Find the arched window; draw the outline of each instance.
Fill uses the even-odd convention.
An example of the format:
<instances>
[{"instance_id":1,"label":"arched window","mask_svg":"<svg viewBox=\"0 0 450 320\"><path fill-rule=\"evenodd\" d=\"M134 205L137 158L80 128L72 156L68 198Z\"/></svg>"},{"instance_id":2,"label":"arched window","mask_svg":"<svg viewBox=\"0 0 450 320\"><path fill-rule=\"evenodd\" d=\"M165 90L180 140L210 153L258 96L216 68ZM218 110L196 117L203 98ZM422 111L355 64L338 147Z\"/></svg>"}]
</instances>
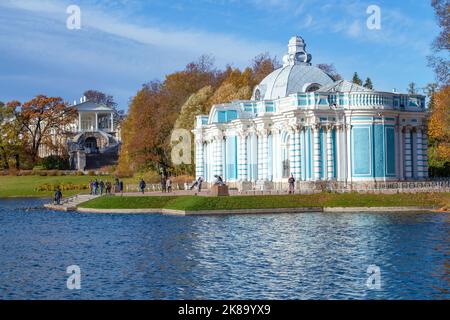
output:
<instances>
[{"instance_id":1,"label":"arched window","mask_svg":"<svg viewBox=\"0 0 450 320\"><path fill-rule=\"evenodd\" d=\"M318 91L320 88L321 87L320 84L314 83L308 83L310 84L306 84L305 87L304 92L308 93Z\"/></svg>"}]
</instances>

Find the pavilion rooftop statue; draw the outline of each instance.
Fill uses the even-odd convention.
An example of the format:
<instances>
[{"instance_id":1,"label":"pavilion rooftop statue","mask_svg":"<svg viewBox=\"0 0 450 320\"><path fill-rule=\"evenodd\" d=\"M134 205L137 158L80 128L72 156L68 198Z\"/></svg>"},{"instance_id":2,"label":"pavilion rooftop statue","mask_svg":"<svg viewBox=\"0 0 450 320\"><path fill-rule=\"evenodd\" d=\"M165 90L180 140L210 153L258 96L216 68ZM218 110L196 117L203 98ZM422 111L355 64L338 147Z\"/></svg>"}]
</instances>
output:
<instances>
[{"instance_id":1,"label":"pavilion rooftop statue","mask_svg":"<svg viewBox=\"0 0 450 320\"><path fill-rule=\"evenodd\" d=\"M428 178L427 143L427 113L424 96L375 91L345 80L336 81L327 73L311 64L312 56L306 52L306 46L302 37L294 37L289 41L288 54L283 57L283 66L270 74L255 87L252 100L236 101L212 106L208 115L197 116L194 131L196 146L196 177L202 176L208 182L214 181L214 175L222 176L227 183L233 183L240 189L271 189L281 187L291 174L303 188L314 187L316 182L333 181L344 184L346 189L349 183L374 183L390 181L419 180Z\"/></svg>"}]
</instances>

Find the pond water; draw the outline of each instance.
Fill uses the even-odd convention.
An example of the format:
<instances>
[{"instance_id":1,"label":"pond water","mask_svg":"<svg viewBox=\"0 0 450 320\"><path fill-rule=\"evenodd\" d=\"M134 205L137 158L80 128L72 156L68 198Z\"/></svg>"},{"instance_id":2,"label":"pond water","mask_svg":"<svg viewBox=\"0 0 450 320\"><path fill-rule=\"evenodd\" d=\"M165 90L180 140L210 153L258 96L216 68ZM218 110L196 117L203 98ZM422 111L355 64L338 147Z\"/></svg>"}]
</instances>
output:
<instances>
[{"instance_id":1,"label":"pond water","mask_svg":"<svg viewBox=\"0 0 450 320\"><path fill-rule=\"evenodd\" d=\"M0 200L0 299L381 299L449 299L449 214L361 213L341 214L307 213L303 214L182 217L155 215L80 214L46 211L41 206L47 201L40 199ZM66 284L67 278L66 267L78 265L81 271L81 290L68 290ZM369 289L366 282L369 277L367 270L371 264L379 267L378 287Z\"/></svg>"}]
</instances>

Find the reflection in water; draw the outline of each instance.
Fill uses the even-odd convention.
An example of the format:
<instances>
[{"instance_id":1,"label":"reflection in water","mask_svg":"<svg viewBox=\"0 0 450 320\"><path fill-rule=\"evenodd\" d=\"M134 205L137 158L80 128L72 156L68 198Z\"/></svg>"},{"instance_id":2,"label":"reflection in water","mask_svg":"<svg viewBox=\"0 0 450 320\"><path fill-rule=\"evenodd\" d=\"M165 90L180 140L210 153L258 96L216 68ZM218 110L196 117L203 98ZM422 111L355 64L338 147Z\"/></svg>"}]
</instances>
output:
<instances>
[{"instance_id":1,"label":"reflection in water","mask_svg":"<svg viewBox=\"0 0 450 320\"><path fill-rule=\"evenodd\" d=\"M223 216L215 217L178 217L154 215L96 215L52 212L39 209L45 200L0 200L0 298L59 299L317 299L438 299L449 298L449 271L448 214L320 214ZM70 292L66 287L66 267L75 264L81 266L82 290ZM381 290L369 290L366 285L368 265L378 265L381 269Z\"/></svg>"}]
</instances>

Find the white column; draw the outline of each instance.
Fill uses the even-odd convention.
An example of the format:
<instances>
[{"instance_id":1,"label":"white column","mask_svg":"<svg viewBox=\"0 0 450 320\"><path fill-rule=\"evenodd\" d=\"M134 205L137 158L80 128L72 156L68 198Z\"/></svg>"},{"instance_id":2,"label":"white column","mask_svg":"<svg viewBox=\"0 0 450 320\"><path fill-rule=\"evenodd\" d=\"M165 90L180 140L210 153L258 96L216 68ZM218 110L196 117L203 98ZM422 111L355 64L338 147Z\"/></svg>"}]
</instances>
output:
<instances>
[{"instance_id":1,"label":"white column","mask_svg":"<svg viewBox=\"0 0 450 320\"><path fill-rule=\"evenodd\" d=\"M247 135L245 134L240 134L238 137L238 180L242 181L246 181L248 180L247 167Z\"/></svg>"},{"instance_id":2,"label":"white column","mask_svg":"<svg viewBox=\"0 0 450 320\"><path fill-rule=\"evenodd\" d=\"M95 131L98 131L98 114L96 111L95 116L95 126L94 127Z\"/></svg>"},{"instance_id":3,"label":"white column","mask_svg":"<svg viewBox=\"0 0 450 320\"><path fill-rule=\"evenodd\" d=\"M417 128L416 131L416 178L418 179L422 179L423 177L423 165L422 146L422 130L419 128Z\"/></svg>"},{"instance_id":4,"label":"white column","mask_svg":"<svg viewBox=\"0 0 450 320\"><path fill-rule=\"evenodd\" d=\"M335 162L333 150L334 149L333 145L333 141L332 137L333 133L333 128L330 126L327 131L327 170L328 168L327 176L328 180L333 180L334 178L334 160Z\"/></svg>"},{"instance_id":5,"label":"white column","mask_svg":"<svg viewBox=\"0 0 450 320\"><path fill-rule=\"evenodd\" d=\"M407 127L405 129L405 143L404 156L405 162L404 160L405 166L405 178L407 179L411 179L412 177L412 168L413 163L412 154L412 146L411 133L411 129Z\"/></svg>"},{"instance_id":6,"label":"white column","mask_svg":"<svg viewBox=\"0 0 450 320\"><path fill-rule=\"evenodd\" d=\"M114 118L112 112L110 117L111 125L110 131L113 132L114 130Z\"/></svg>"},{"instance_id":7,"label":"white column","mask_svg":"<svg viewBox=\"0 0 450 320\"><path fill-rule=\"evenodd\" d=\"M214 172L214 142L213 140L209 140L207 144L207 154L208 158L206 161L208 164L208 181L210 182L214 181L214 176L213 178Z\"/></svg>"},{"instance_id":8,"label":"white column","mask_svg":"<svg viewBox=\"0 0 450 320\"><path fill-rule=\"evenodd\" d=\"M78 116L78 123L79 121L78 127L78 131L81 132L82 130L82 125L81 114L79 111Z\"/></svg>"},{"instance_id":9,"label":"white column","mask_svg":"<svg viewBox=\"0 0 450 320\"><path fill-rule=\"evenodd\" d=\"M424 179L428 179L429 175L428 174L428 138L427 129L426 126L423 130L422 135L422 149L423 163L423 167L422 174Z\"/></svg>"},{"instance_id":10,"label":"white column","mask_svg":"<svg viewBox=\"0 0 450 320\"><path fill-rule=\"evenodd\" d=\"M314 170L314 180L321 180L322 178L322 165L321 160L322 162L320 148L321 144L320 137L320 127L316 126L312 132L313 133L314 149L313 156L313 160L314 166L313 164Z\"/></svg>"},{"instance_id":11,"label":"white column","mask_svg":"<svg viewBox=\"0 0 450 320\"><path fill-rule=\"evenodd\" d=\"M268 131L265 130L263 133L262 138L262 151L263 161L262 165L263 171L263 180L267 181L269 180L268 167L269 148L268 143Z\"/></svg>"},{"instance_id":12,"label":"white column","mask_svg":"<svg viewBox=\"0 0 450 320\"><path fill-rule=\"evenodd\" d=\"M295 150L296 148L296 136L295 129L290 128L289 133L289 171L288 176L290 177L291 173L293 175L296 173L293 171L297 170L295 168L296 158L295 160L296 154Z\"/></svg>"},{"instance_id":13,"label":"white column","mask_svg":"<svg viewBox=\"0 0 450 320\"><path fill-rule=\"evenodd\" d=\"M205 178L204 177L204 146L202 142L203 141L196 141L195 148L195 164L196 174L196 178L201 177Z\"/></svg>"},{"instance_id":14,"label":"white column","mask_svg":"<svg viewBox=\"0 0 450 320\"><path fill-rule=\"evenodd\" d=\"M280 177L279 178L280 162L280 157L279 153L281 149L279 142L279 135L278 131L275 131L271 134L273 135L272 144L272 156L273 162L272 160L273 177L273 181L278 181Z\"/></svg>"},{"instance_id":15,"label":"white column","mask_svg":"<svg viewBox=\"0 0 450 320\"><path fill-rule=\"evenodd\" d=\"M262 136L258 131L257 136L257 170L258 168L257 177L258 177L257 180L263 180L264 175L263 168L263 140Z\"/></svg>"},{"instance_id":16,"label":"white column","mask_svg":"<svg viewBox=\"0 0 450 320\"><path fill-rule=\"evenodd\" d=\"M304 127L300 130L299 135L300 133L300 163L301 161L300 168L300 176L302 181L305 181L306 179L306 168L307 170L306 161L306 150L305 133L305 129Z\"/></svg>"},{"instance_id":17,"label":"white column","mask_svg":"<svg viewBox=\"0 0 450 320\"><path fill-rule=\"evenodd\" d=\"M301 165L302 167L301 158L301 151L302 147L301 140L301 132L298 128L295 132L295 165L294 176L297 181L301 181Z\"/></svg>"},{"instance_id":18,"label":"white column","mask_svg":"<svg viewBox=\"0 0 450 320\"><path fill-rule=\"evenodd\" d=\"M334 156L334 160L336 164L336 171L335 176L336 174L336 180L338 180L339 181L341 177L341 158L340 160L341 154L341 138L340 140L341 134L340 127L339 125L335 127L335 132L336 138L335 140L336 146L335 148L336 152Z\"/></svg>"}]
</instances>

